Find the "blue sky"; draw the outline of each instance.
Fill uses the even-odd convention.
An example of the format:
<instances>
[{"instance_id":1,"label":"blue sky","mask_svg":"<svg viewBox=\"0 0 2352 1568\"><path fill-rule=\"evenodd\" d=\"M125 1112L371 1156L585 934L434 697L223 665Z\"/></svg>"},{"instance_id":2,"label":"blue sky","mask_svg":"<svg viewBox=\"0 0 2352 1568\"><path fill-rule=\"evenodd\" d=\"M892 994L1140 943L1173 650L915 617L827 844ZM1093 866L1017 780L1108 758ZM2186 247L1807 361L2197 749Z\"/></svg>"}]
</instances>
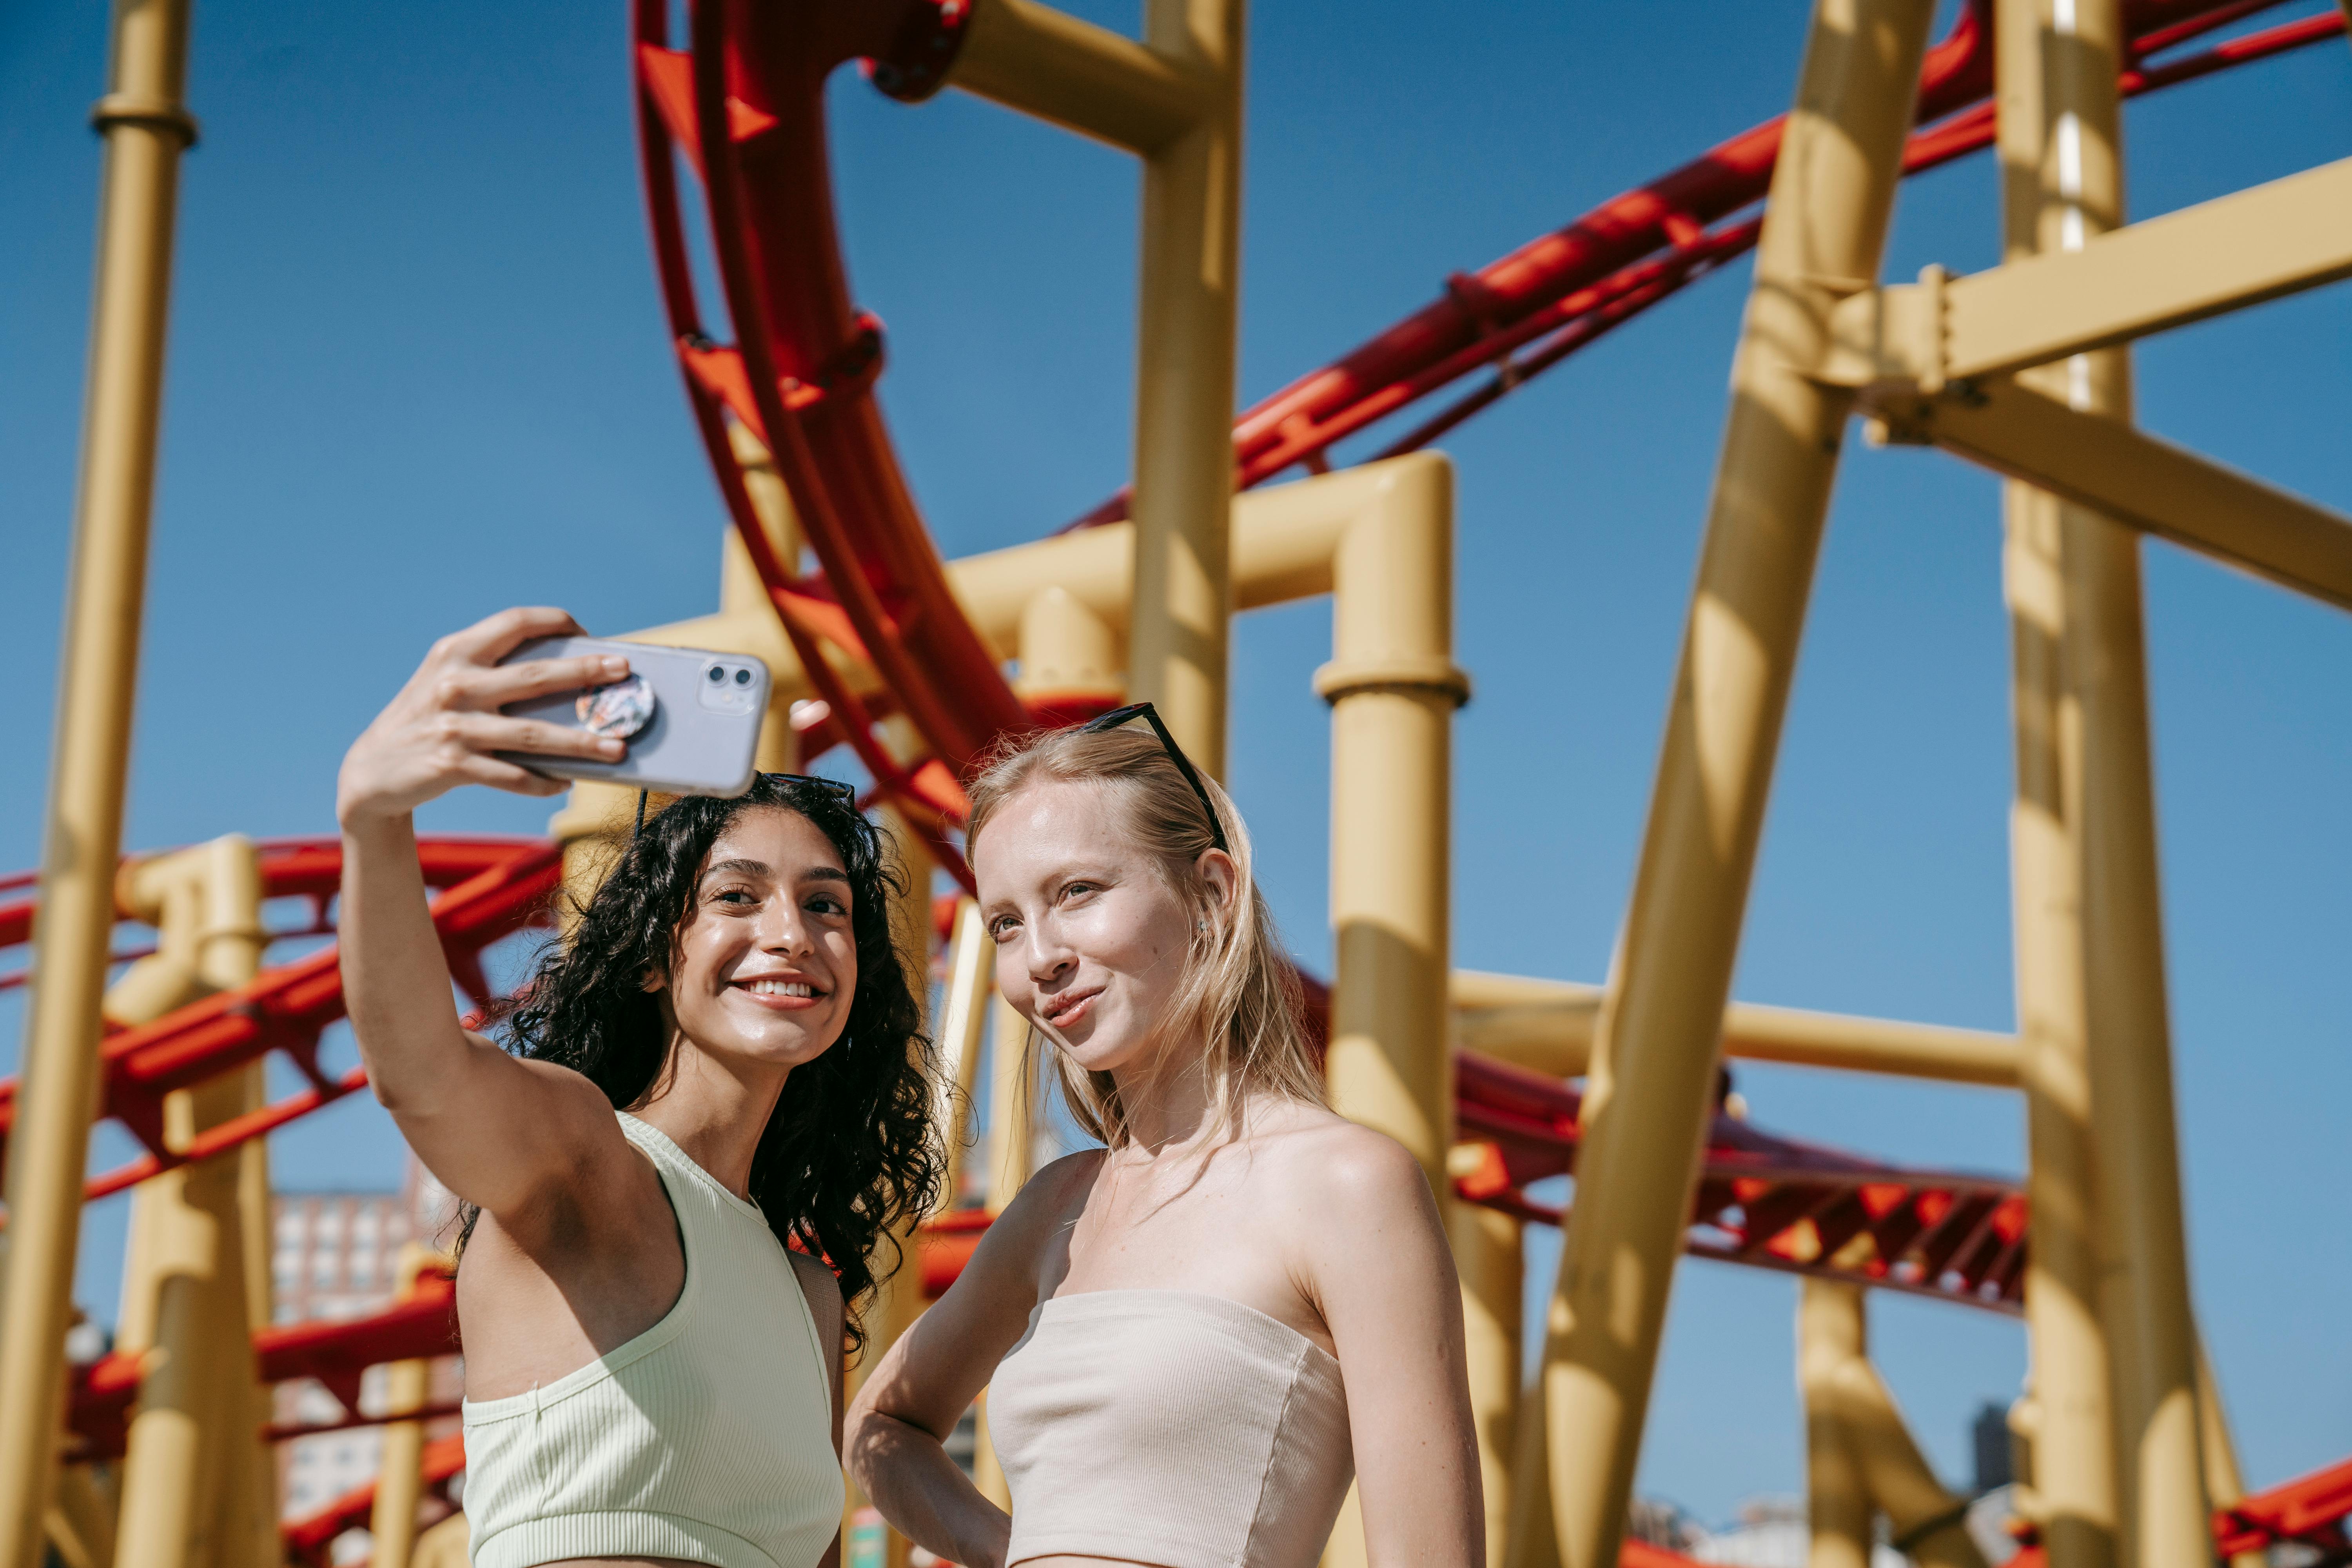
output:
<instances>
[{"instance_id":1,"label":"blue sky","mask_svg":"<svg viewBox=\"0 0 2352 1568\"><path fill-rule=\"evenodd\" d=\"M205 138L187 165L128 845L330 831L336 759L436 635L510 602L558 602L604 633L701 614L715 601L720 515L664 343L635 174L622 10L532 1L334 9L255 0L198 8L190 97ZM2268 1483L2352 1452L2352 1361L2340 1327L2352 1257L2332 1207L2352 1086L2352 621L2167 548L2148 549L2149 622L2177 1055L2197 1291L2252 1479ZM1241 396L1250 402L1431 299L1448 272L1473 268L1786 106L1802 37L1797 3L1422 6L1376 0L1350 8L1263 5L1251 25ZM1717 443L1743 268L1698 285L1448 438L1461 474L1461 654L1479 689L1457 727L1456 959L1476 967L1598 979L1625 898ZM1937 454L1853 447L1838 490L1737 982L1748 999L2009 1027L2007 658L1993 481ZM1129 456L1136 176L1126 158L954 94L910 110L841 79L834 95L837 184L857 294L891 329L885 401L917 492L950 556L1035 537L1121 482ZM104 83L102 9L78 5L0 14L0 645L13 700L0 764L0 868L36 861L79 423L99 151L84 115ZM2341 287L2155 340L2138 353L2140 418L2154 430L2340 508L2352 505L2343 404L2352 295ZM1703 1264L1681 1273L1641 1484L1719 1521L1746 1496L1801 1487L1789 1281ZM1326 966L1328 723L1307 682L1329 647L1327 605L1253 615L1237 625L1233 784L1264 846L1267 889L1303 958ZM2340 41L2132 105L2127 113L2131 209L2147 216L2352 153L2352 58ZM2004 1094L1751 1067L1740 1076L1759 1123L1906 1161L2018 1170L2022 1110ZM2014 1324L1951 1307L1890 1300L1874 1309L1876 1354L1945 1472L1965 1475L1969 1415L2016 1392L2023 1350ZM1906 188L1887 270L1990 266L1998 255L1992 167L1981 155ZM285 1184L389 1185L400 1145L372 1104L348 1102L276 1140ZM546 805L476 792L430 807L426 828L537 832ZM121 1201L91 1215L84 1295L112 1316ZM1085 4L1082 15L1132 30L1134 5ZM14 999L0 999L0 1064L17 1049Z\"/></svg>"}]
</instances>

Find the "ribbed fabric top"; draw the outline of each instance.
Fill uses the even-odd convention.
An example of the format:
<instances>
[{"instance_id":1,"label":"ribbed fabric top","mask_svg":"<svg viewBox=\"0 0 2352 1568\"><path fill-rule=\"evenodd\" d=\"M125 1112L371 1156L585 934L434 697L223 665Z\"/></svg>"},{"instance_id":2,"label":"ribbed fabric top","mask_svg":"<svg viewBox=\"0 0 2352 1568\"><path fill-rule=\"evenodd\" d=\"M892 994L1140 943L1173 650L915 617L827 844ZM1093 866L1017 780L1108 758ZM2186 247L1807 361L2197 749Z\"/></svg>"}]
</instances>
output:
<instances>
[{"instance_id":1,"label":"ribbed fabric top","mask_svg":"<svg viewBox=\"0 0 2352 1568\"><path fill-rule=\"evenodd\" d=\"M624 1113L623 1133L655 1163L678 1223L686 1282L673 1308L653 1327L596 1361L530 1393L463 1405L467 1470L465 1497L475 1568L520 1568L574 1557L661 1556L735 1568L811 1568L840 1527L845 1486L831 1440L830 1352L822 1343L789 1258L756 1206L730 1193L659 1131Z\"/></svg>"},{"instance_id":2,"label":"ribbed fabric top","mask_svg":"<svg viewBox=\"0 0 2352 1568\"><path fill-rule=\"evenodd\" d=\"M1227 1298L1184 1291L1143 1289L1081 1293L1040 1302L1024 1336L997 1367L988 1395L988 1426L1013 1503L1007 1563L1062 1553L1125 1559L1172 1568L1312 1568L1323 1549L1354 1473L1345 1393L1338 1360L1286 1324Z\"/></svg>"}]
</instances>

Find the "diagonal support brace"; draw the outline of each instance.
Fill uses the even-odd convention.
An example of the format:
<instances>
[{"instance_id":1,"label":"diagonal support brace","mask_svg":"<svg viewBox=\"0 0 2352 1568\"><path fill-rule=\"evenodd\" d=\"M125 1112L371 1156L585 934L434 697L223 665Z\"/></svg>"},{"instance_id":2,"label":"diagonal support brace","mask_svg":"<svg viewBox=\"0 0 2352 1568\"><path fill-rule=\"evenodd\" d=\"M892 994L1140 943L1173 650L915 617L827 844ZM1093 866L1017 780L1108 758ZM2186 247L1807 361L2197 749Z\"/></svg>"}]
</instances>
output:
<instances>
[{"instance_id":1,"label":"diagonal support brace","mask_svg":"<svg viewBox=\"0 0 2352 1568\"><path fill-rule=\"evenodd\" d=\"M1832 342L1818 378L1847 387L1910 379L1930 394L1949 381L2000 375L2170 330L2352 276L2352 159L2346 159L2092 237L2078 249L2050 252L1958 278L1930 267L1918 283L1863 290L1839 302L1832 320Z\"/></svg>"},{"instance_id":2,"label":"diagonal support brace","mask_svg":"<svg viewBox=\"0 0 2352 1568\"><path fill-rule=\"evenodd\" d=\"M2009 380L1953 382L1939 396L1925 396L1915 387L1882 384L1864 393L1861 409L1883 421L1888 441L1933 446L2337 607L2352 610L2352 520L2110 418L2080 412Z\"/></svg>"}]
</instances>

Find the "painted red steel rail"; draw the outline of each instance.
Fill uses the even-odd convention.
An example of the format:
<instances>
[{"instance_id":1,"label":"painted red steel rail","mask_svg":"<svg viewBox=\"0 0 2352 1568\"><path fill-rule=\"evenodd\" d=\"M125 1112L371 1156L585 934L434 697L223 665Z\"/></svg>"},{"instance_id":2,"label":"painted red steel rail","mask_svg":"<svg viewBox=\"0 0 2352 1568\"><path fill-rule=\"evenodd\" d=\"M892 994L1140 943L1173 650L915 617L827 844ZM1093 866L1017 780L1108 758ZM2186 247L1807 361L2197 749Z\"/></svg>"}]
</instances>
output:
<instances>
[{"instance_id":1,"label":"painted red steel rail","mask_svg":"<svg viewBox=\"0 0 2352 1568\"><path fill-rule=\"evenodd\" d=\"M2352 1522L2352 1458L2216 1509L2212 1518L2217 1557L2227 1561L2242 1552L2258 1552L2280 1546L2302 1547L2311 1555L2301 1559L2305 1568L2339 1568L2352 1562L2352 1535L2347 1535L2347 1522ZM2047 1552L2038 1541L2032 1541L2003 1568L2047 1568Z\"/></svg>"},{"instance_id":2,"label":"painted red steel rail","mask_svg":"<svg viewBox=\"0 0 2352 1568\"><path fill-rule=\"evenodd\" d=\"M1789 1272L1843 1279L2010 1313L2020 1310L2027 1240L2027 1203L2015 1183L1981 1175L1905 1168L1767 1133L1719 1111L1712 1122L1685 1249L1695 1256ZM1482 1168L1455 1181L1457 1195L1528 1219L1562 1224L1563 1205L1528 1196L1530 1184L1573 1172L1581 1096L1573 1085L1472 1053L1462 1053L1457 1070L1457 1138L1486 1144Z\"/></svg>"},{"instance_id":3,"label":"painted red steel rail","mask_svg":"<svg viewBox=\"0 0 2352 1568\"><path fill-rule=\"evenodd\" d=\"M100 1047L104 1098L100 1113L122 1124L145 1149L141 1157L88 1181L85 1198L105 1197L175 1165L222 1152L365 1087L363 1071L330 1076L317 1059L321 1032L345 1013L336 952L330 947L265 973L245 986L202 1000L146 1025L110 1032ZM561 847L541 839L436 837L419 843L420 862L428 885L439 890L433 915L453 976L478 1003L489 997L478 957L486 946L526 926L543 924L561 874ZM275 1050L285 1055L307 1086L285 1099L208 1130L181 1147L165 1140L163 1106L168 1093L205 1082ZM305 898L311 904L312 921L281 938L331 934L328 910L340 884L341 849L335 839L278 841L262 846L261 867L265 898ZM28 898L0 906L0 948L26 943L31 937L35 902ZM0 1154L13 1126L18 1084L0 1079Z\"/></svg>"},{"instance_id":4,"label":"painted red steel rail","mask_svg":"<svg viewBox=\"0 0 2352 1568\"><path fill-rule=\"evenodd\" d=\"M730 515L830 718L824 737L847 742L883 792L909 811L953 873L970 879L947 834L962 809L959 775L996 734L1037 721L1007 685L994 652L961 616L901 471L873 392L885 358L881 322L853 304L834 210L824 119L824 87L837 65L860 58L879 89L910 101L937 90L953 62L969 0L692 0L688 38L673 41L665 0L633 0L641 161L664 302L689 404ZM1373 457L1422 447L1579 349L1752 247L1784 121L1776 117L1473 273L1454 274L1438 300L1243 414L1235 426L1236 481L1246 488L1298 466L1320 469L1332 446L1483 368L1494 377ZM2344 19L2331 11L2161 62L2154 58L2271 6L2272 0L2136 0L2126 8L2132 59L2120 86L2137 95L2339 34ZM1990 0L1972 0L1924 63L1907 172L1927 169L1990 144L1993 132ZM806 576L775 554L760 525L726 426L732 417L771 450L819 564ZM736 342L714 342L696 299L678 177L681 163L701 182L709 239ZM872 667L929 752L901 762L872 732L873 712L826 654ZM1125 515L1123 494L1078 521L1097 523Z\"/></svg>"}]
</instances>

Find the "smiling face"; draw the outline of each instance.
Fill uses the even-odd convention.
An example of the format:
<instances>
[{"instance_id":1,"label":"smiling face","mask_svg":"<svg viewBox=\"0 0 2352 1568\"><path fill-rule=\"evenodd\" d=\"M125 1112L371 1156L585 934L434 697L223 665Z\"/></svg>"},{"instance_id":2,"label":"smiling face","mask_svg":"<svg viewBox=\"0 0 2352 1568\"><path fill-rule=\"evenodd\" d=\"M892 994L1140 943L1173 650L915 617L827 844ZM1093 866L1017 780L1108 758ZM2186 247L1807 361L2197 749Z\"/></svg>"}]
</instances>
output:
<instances>
[{"instance_id":1,"label":"smiling face","mask_svg":"<svg viewBox=\"0 0 2352 1568\"><path fill-rule=\"evenodd\" d=\"M670 973L651 982L680 1034L704 1050L790 1068L812 1060L834 1044L846 1026L857 982L856 951L851 919L851 885L838 852L819 827L794 810L759 807L736 814L712 843L676 941Z\"/></svg>"},{"instance_id":2,"label":"smiling face","mask_svg":"<svg viewBox=\"0 0 2352 1568\"><path fill-rule=\"evenodd\" d=\"M1040 1026L1087 1071L1115 1071L1150 1061L1184 973L1198 914L1171 883L1159 859L1125 830L1108 784L1045 779L1024 786L992 815L972 858L982 915L997 946L997 984L1006 1002ZM1213 851L1202 858L1202 872L1221 898L1231 877L1230 861Z\"/></svg>"}]
</instances>

